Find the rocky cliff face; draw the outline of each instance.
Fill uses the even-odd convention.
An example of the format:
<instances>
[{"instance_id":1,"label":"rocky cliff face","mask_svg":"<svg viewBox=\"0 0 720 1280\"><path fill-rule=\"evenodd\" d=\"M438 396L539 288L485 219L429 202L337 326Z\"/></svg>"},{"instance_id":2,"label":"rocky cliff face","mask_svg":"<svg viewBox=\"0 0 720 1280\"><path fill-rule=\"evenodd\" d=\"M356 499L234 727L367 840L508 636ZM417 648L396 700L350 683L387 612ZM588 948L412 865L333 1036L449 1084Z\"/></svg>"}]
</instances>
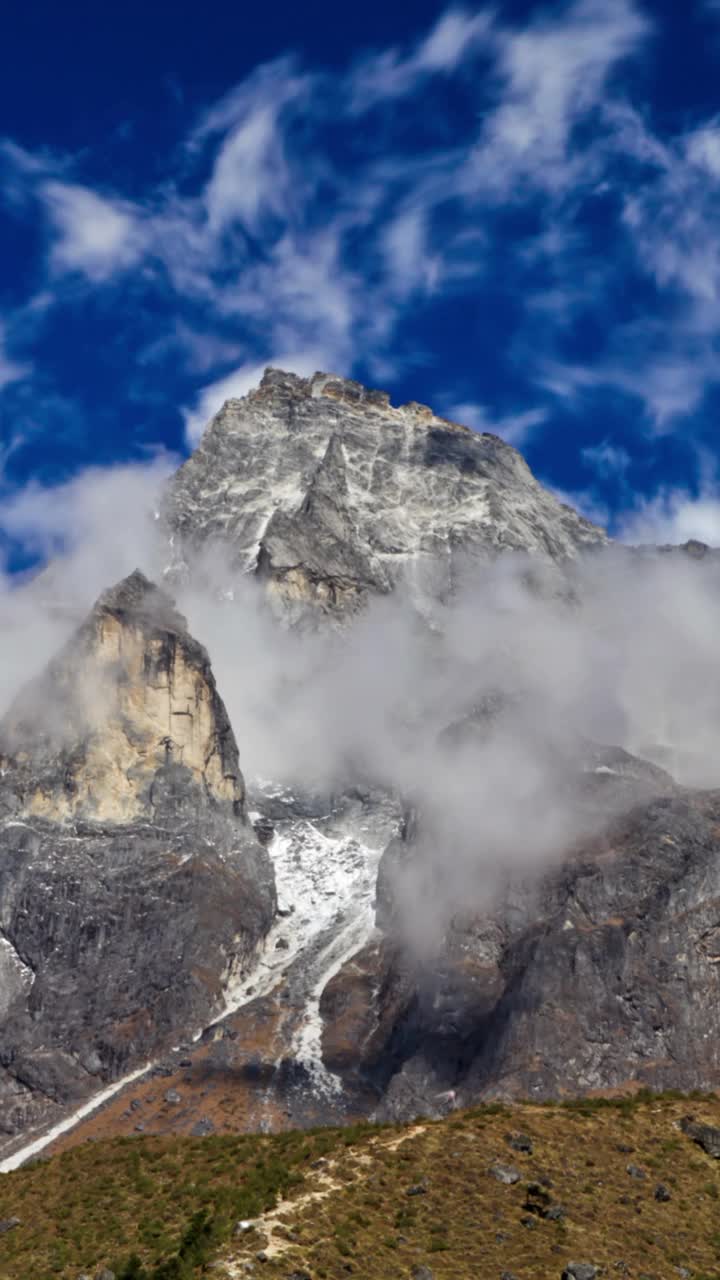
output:
<instances>
[{"instance_id":1,"label":"rocky cliff face","mask_svg":"<svg viewBox=\"0 0 720 1280\"><path fill-rule=\"evenodd\" d=\"M574 558L584 547L604 545L606 535L542 489L517 451L492 434L480 434L435 416L429 407L413 403L393 409L386 394L322 373L307 379L268 368L259 388L240 400L229 400L207 429L197 450L170 483L163 518L173 540L175 573L189 573L199 551L212 547L227 557L235 569L262 577L284 613L293 616L309 605L331 613L355 608L373 593L387 593L401 582L419 606L447 595L463 558L519 550L555 563Z\"/></svg>"},{"instance_id":2,"label":"rocky cliff face","mask_svg":"<svg viewBox=\"0 0 720 1280\"><path fill-rule=\"evenodd\" d=\"M11 1135L87 1095L107 1080L201 1030L222 1007L227 981L247 966L274 917L275 893L272 866L247 819L236 743L204 649L193 640L168 597L137 572L101 597L82 627L44 674L18 697L1 725L0 829L0 1133Z\"/></svg>"},{"instance_id":3,"label":"rocky cliff face","mask_svg":"<svg viewBox=\"0 0 720 1280\"><path fill-rule=\"evenodd\" d=\"M39 816L55 821L73 818L118 822L152 816L166 804L168 781L182 775L195 803L204 808L210 805L243 816L244 791L235 741L225 708L218 696L207 653L187 632L185 620L176 612L169 598L137 571L119 585L102 595L84 624L40 678L20 694L0 724L0 768L4 777L0 802L16 816Z\"/></svg>"},{"instance_id":4,"label":"rocky cliff face","mask_svg":"<svg viewBox=\"0 0 720 1280\"><path fill-rule=\"evenodd\" d=\"M484 907L459 906L438 945L422 949L404 947L397 929L404 878L416 874L425 855L421 820L415 817L385 852L378 879L378 939L332 980L323 994L324 1050L353 1085L358 1075L376 1084L382 1115L394 1118L444 1110L450 1096L454 1106L489 1097L554 1097L642 1087L714 1089L720 1077L718 1025L720 910L719 793L683 792L663 771L620 752L605 752L587 769L584 784L588 835L563 852L555 866L539 875L511 876ZM349 1061L337 1052L347 1042L358 1047Z\"/></svg>"}]
</instances>

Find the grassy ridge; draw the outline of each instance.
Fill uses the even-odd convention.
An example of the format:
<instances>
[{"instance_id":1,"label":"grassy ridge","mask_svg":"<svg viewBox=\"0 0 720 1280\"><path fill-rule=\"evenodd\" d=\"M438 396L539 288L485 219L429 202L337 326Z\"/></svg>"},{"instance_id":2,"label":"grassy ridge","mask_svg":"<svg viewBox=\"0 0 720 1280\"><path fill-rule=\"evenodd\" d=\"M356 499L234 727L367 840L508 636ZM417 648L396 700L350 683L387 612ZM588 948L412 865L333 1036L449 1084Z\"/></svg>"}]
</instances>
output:
<instances>
[{"instance_id":1,"label":"grassy ridge","mask_svg":"<svg viewBox=\"0 0 720 1280\"><path fill-rule=\"evenodd\" d=\"M49 1160L39 1160L0 1179L0 1219L19 1218L19 1227L0 1235L0 1278L6 1280L54 1280L109 1266L123 1280L173 1280L193 1275L227 1237L237 1219L253 1218L275 1205L275 1200L303 1182L303 1171L339 1140L324 1129L319 1133L293 1133L274 1136L212 1136L204 1138L125 1138L77 1147Z\"/></svg>"},{"instance_id":2,"label":"grassy ridge","mask_svg":"<svg viewBox=\"0 0 720 1280\"><path fill-rule=\"evenodd\" d=\"M679 1120L687 1114L720 1126L720 1101L715 1097L646 1096L555 1105L487 1106L407 1127L374 1127L250 1137L138 1138L91 1143L0 1178L0 1218L19 1217L22 1225L0 1236L1 1280L74 1280L107 1264L121 1280L191 1280L215 1258L214 1275L239 1275L246 1260L274 1280L302 1271L315 1280L386 1280L410 1277L414 1266L429 1265L436 1280L499 1280L505 1270L524 1280L557 1280L569 1259L592 1261L607 1275L673 1280L684 1267L698 1280L720 1278L720 1166L678 1129ZM505 1184L487 1171L498 1164L514 1167L518 1180ZM231 1230L238 1219L260 1219L256 1228L234 1238ZM508 1139L520 1130L531 1139L532 1151L517 1150ZM284 1201L281 1214L264 1218L280 1198ZM544 1212L554 1205L562 1210L556 1217Z\"/></svg>"}]
</instances>

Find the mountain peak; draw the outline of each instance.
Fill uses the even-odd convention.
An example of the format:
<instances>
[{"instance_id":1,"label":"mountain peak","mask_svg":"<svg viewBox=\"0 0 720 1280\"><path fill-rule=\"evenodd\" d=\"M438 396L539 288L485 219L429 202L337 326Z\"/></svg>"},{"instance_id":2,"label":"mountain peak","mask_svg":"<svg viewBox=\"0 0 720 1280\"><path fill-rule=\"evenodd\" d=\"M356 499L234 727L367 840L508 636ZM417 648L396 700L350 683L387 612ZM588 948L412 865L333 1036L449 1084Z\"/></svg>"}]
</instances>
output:
<instances>
[{"instance_id":1,"label":"mountain peak","mask_svg":"<svg viewBox=\"0 0 720 1280\"><path fill-rule=\"evenodd\" d=\"M244 791L236 744L224 705L217 691L207 651L188 634L186 622L168 595L137 570L101 595L88 617L44 672L22 691L0 725L0 761L4 771L0 807L57 820L81 817L100 821L125 822L154 815L166 805L168 785L180 809L182 794L197 808L211 806L244 813Z\"/></svg>"},{"instance_id":2,"label":"mountain peak","mask_svg":"<svg viewBox=\"0 0 720 1280\"><path fill-rule=\"evenodd\" d=\"M396 406L391 403L389 391L367 387L358 381L333 373L317 371L308 378L269 365L265 370L258 388L250 392L248 398L252 400L323 399L335 400L357 408L377 411L425 423L429 426L436 423L454 431L497 440L508 452L517 453L512 446L489 432L477 433L471 428L437 414L430 406L414 400ZM240 402L232 400L225 403L232 405Z\"/></svg>"},{"instance_id":3,"label":"mountain peak","mask_svg":"<svg viewBox=\"0 0 720 1280\"><path fill-rule=\"evenodd\" d=\"M340 615L362 606L371 594L388 594L402 583L421 610L430 609L452 589L459 559L491 559L506 551L530 553L554 564L573 559L586 547L607 542L604 532L564 505L538 483L520 454L497 437L449 422L416 401L394 409L386 393L328 373L315 373L310 378L268 367L259 386L243 398L227 401L205 432L198 449L171 480L163 512L165 526L173 542L176 572L186 572L198 550L223 545L231 569L262 577L271 597L290 618L309 609Z\"/></svg>"},{"instance_id":4,"label":"mountain peak","mask_svg":"<svg viewBox=\"0 0 720 1280\"><path fill-rule=\"evenodd\" d=\"M145 576L141 570L135 569L131 574L103 592L94 605L93 613L105 613L114 615L118 620L152 626L170 631L187 634L187 620L177 610L173 599L168 593Z\"/></svg>"}]
</instances>

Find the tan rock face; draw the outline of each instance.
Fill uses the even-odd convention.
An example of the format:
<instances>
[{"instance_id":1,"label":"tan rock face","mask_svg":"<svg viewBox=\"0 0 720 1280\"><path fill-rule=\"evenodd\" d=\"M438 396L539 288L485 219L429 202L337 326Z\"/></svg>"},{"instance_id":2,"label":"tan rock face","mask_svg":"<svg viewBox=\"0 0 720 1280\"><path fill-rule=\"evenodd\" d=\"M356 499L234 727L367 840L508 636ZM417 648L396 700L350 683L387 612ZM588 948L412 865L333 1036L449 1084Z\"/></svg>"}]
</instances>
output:
<instances>
[{"instance_id":1,"label":"tan rock face","mask_svg":"<svg viewBox=\"0 0 720 1280\"><path fill-rule=\"evenodd\" d=\"M188 635L185 624L167 596L137 573L100 598L87 621L41 678L22 693L0 726L0 767L17 775L16 793L19 812L60 821L79 816L100 821L127 822L154 812L157 784L180 771L197 786L198 800L243 813L244 791L233 734L213 677L206 651Z\"/></svg>"}]
</instances>

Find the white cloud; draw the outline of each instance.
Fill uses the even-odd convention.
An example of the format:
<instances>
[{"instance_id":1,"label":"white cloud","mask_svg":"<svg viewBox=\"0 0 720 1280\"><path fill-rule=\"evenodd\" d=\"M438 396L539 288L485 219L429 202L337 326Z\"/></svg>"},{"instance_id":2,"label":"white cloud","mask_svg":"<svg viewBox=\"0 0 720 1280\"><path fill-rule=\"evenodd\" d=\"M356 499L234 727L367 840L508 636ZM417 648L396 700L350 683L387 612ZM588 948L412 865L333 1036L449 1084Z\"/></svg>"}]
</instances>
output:
<instances>
[{"instance_id":1,"label":"white cloud","mask_svg":"<svg viewBox=\"0 0 720 1280\"><path fill-rule=\"evenodd\" d=\"M265 208L278 210L285 166L278 140L276 113L270 105L264 104L251 113L241 126L235 129L222 146L217 158L205 194L210 230L215 233L234 220L239 219L250 227L256 224L259 213Z\"/></svg>"},{"instance_id":2,"label":"white cloud","mask_svg":"<svg viewBox=\"0 0 720 1280\"><path fill-rule=\"evenodd\" d=\"M395 48L360 59L349 81L349 99L351 112L360 114L381 103L412 93L428 75L443 73L448 75L470 54L489 45L492 37L493 15L490 9L473 14L464 10L452 9L442 16L426 37L419 41L411 52L406 54Z\"/></svg>"},{"instance_id":3,"label":"white cloud","mask_svg":"<svg viewBox=\"0 0 720 1280\"><path fill-rule=\"evenodd\" d=\"M383 253L394 292L402 298L421 290L432 291L439 281L441 271L440 256L430 251L428 241L427 212L422 208L409 208L402 211L388 223L381 236Z\"/></svg>"},{"instance_id":4,"label":"white cloud","mask_svg":"<svg viewBox=\"0 0 720 1280\"><path fill-rule=\"evenodd\" d=\"M720 494L716 491L707 491L695 496L684 490L664 489L652 499L640 503L634 510L624 516L619 533L623 541L633 544L682 544L690 540L698 540L716 547L720 546Z\"/></svg>"},{"instance_id":5,"label":"white cloud","mask_svg":"<svg viewBox=\"0 0 720 1280\"><path fill-rule=\"evenodd\" d=\"M54 181L41 185L40 192L56 235L51 252L51 264L56 271L79 271L97 284L135 264L148 245L139 213L129 202L103 196L87 187Z\"/></svg>"},{"instance_id":6,"label":"white cloud","mask_svg":"<svg viewBox=\"0 0 720 1280\"><path fill-rule=\"evenodd\" d=\"M522 30L506 29L497 35L498 71L504 82L499 105L489 113L478 145L464 176L469 187L494 188L504 195L518 196L517 183L529 180L541 188L564 189L576 174L587 178L588 162L594 157L586 151L571 156L570 139L576 124L602 101L608 76L620 61L636 51L649 30L649 23L630 0L578 0L565 11L544 17Z\"/></svg>"},{"instance_id":7,"label":"white cloud","mask_svg":"<svg viewBox=\"0 0 720 1280\"><path fill-rule=\"evenodd\" d=\"M194 406L184 411L186 438L192 448L198 443L208 423L228 399L242 397L259 384L265 368L270 365L282 368L306 377L322 369L324 362L322 353L315 351L281 353L259 363L248 361L235 370L214 382L207 385L199 391ZM340 370L327 370L335 372Z\"/></svg>"},{"instance_id":8,"label":"white cloud","mask_svg":"<svg viewBox=\"0 0 720 1280\"><path fill-rule=\"evenodd\" d=\"M607 504L589 489L568 491L558 488L542 477L538 477L547 489L562 503L579 513L592 523L606 530L610 523L611 513Z\"/></svg>"},{"instance_id":9,"label":"white cloud","mask_svg":"<svg viewBox=\"0 0 720 1280\"><path fill-rule=\"evenodd\" d=\"M165 451L158 451L144 462L106 467L92 466L61 483L46 485L35 482L0 495L0 533L23 548L24 552L48 566L38 584L58 584L55 600L64 609L79 595L91 598L118 578L145 564L154 544L152 514L168 478L180 460ZM163 565L152 565L147 568L159 573ZM4 585L0 574L0 605ZM0 672L1 691L6 673Z\"/></svg>"},{"instance_id":10,"label":"white cloud","mask_svg":"<svg viewBox=\"0 0 720 1280\"><path fill-rule=\"evenodd\" d=\"M468 53L485 44L492 31L493 13L489 10L472 14L465 10L453 9L442 15L428 35L421 41L412 60L420 71L451 73Z\"/></svg>"},{"instance_id":11,"label":"white cloud","mask_svg":"<svg viewBox=\"0 0 720 1280\"><path fill-rule=\"evenodd\" d=\"M493 417L484 405L473 402L460 402L446 405L445 416L451 420L470 427L479 432L488 432L499 436L519 450L526 443L534 429L543 423L547 418L547 409L537 408L499 417Z\"/></svg>"},{"instance_id":12,"label":"white cloud","mask_svg":"<svg viewBox=\"0 0 720 1280\"><path fill-rule=\"evenodd\" d=\"M284 57L259 67L202 115L187 144L189 154L202 150L220 134L221 139L202 198L206 210L210 235L215 237L237 220L249 230L256 231L260 217L270 214L284 220L303 204L307 175L293 171L285 150L285 121L288 110L300 111L309 107L315 77L297 73L293 59Z\"/></svg>"},{"instance_id":13,"label":"white cloud","mask_svg":"<svg viewBox=\"0 0 720 1280\"><path fill-rule=\"evenodd\" d=\"M697 342L683 350L684 335L671 333L667 338L658 334L656 325L648 323L639 329L628 326L615 334L614 351L599 356L592 364L581 365L546 359L538 369L538 382L545 390L568 401L577 400L585 394L608 388L616 389L642 403L648 416L648 425L659 435L673 430L678 419L686 417L700 408L709 385L720 379L720 355L706 342Z\"/></svg>"},{"instance_id":14,"label":"white cloud","mask_svg":"<svg viewBox=\"0 0 720 1280\"><path fill-rule=\"evenodd\" d=\"M582 450L582 458L601 476L607 477L616 476L623 476L630 464L631 460L629 453L623 447L612 444L606 440L599 445L587 447Z\"/></svg>"},{"instance_id":15,"label":"white cloud","mask_svg":"<svg viewBox=\"0 0 720 1280\"><path fill-rule=\"evenodd\" d=\"M14 170L41 197L55 235L50 261L56 272L81 272L92 286L113 284L117 273L151 262L167 268L153 275L174 290L179 306L200 304L207 318L206 332L166 338L148 346L148 360L174 342L189 368L208 378L251 353L323 351L328 364L349 371L359 356L368 368L393 370L393 334L413 297L441 294L451 283L478 289L493 266L494 217L518 204L542 213L540 230L501 246L516 280L529 333L527 371L555 396L577 398L596 389L614 388L642 403L655 430L666 431L702 405L706 387L720 377L714 341L720 323L720 123L715 116L675 139L661 141L621 96L612 77L621 63L639 51L654 28L634 0L573 0L520 26L498 11L451 9L412 45L363 56L344 74L305 73L291 57L261 66L203 113L185 143L177 170L136 203L68 179L78 162L20 152ZM631 326L608 322L607 342L581 367L556 359L555 337L582 313L601 313L619 279L641 269L653 280L672 315L661 312ZM479 105L476 133L414 153L399 122L398 97L415 95L407 109L425 110L433 89L428 78L459 73ZM599 253L577 212L599 194L623 210L615 253ZM519 444L538 423L537 409L494 422L482 405L467 408L482 425ZM384 108L376 139L359 141L358 111ZM348 146L342 164L326 142L329 122Z\"/></svg>"},{"instance_id":16,"label":"white cloud","mask_svg":"<svg viewBox=\"0 0 720 1280\"><path fill-rule=\"evenodd\" d=\"M179 319L162 334L147 345L138 358L141 364L151 364L161 361L169 355L181 353L186 368L192 373L201 374L222 365L228 365L242 355L242 343L221 337L217 333L201 331Z\"/></svg>"},{"instance_id":17,"label":"white cloud","mask_svg":"<svg viewBox=\"0 0 720 1280\"><path fill-rule=\"evenodd\" d=\"M30 371L30 366L26 363L22 363L13 359L7 354L6 345L6 327L0 318L0 389L27 376Z\"/></svg>"},{"instance_id":18,"label":"white cloud","mask_svg":"<svg viewBox=\"0 0 720 1280\"><path fill-rule=\"evenodd\" d=\"M720 178L720 123L716 117L687 136L686 141L686 152L689 163L705 170L709 176L716 179Z\"/></svg>"}]
</instances>

